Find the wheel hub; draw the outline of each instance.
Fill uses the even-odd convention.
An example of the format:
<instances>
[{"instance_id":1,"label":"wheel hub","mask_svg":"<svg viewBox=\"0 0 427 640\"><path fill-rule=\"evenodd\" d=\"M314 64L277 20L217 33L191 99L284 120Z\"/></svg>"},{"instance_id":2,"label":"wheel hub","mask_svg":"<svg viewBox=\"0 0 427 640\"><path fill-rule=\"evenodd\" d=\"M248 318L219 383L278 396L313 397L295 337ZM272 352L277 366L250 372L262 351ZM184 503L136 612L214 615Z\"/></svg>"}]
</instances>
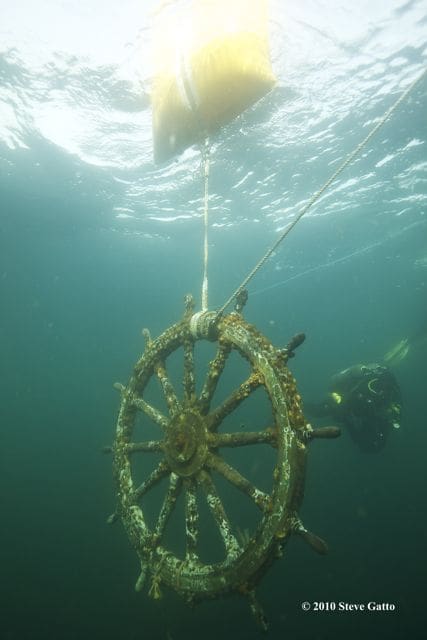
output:
<instances>
[{"instance_id":1,"label":"wheel hub","mask_svg":"<svg viewBox=\"0 0 427 640\"><path fill-rule=\"evenodd\" d=\"M204 464L207 452L207 433L202 416L194 409L188 409L181 412L172 419L166 428L164 448L166 459L172 471L180 476L191 476L198 472Z\"/></svg>"}]
</instances>

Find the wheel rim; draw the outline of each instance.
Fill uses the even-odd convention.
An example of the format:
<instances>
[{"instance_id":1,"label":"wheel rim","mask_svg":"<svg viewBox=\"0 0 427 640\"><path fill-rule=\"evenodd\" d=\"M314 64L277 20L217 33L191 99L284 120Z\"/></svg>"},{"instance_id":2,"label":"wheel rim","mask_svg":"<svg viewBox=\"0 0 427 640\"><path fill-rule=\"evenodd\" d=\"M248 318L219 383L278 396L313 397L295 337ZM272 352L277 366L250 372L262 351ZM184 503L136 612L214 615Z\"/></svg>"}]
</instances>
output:
<instances>
[{"instance_id":1,"label":"wheel rim","mask_svg":"<svg viewBox=\"0 0 427 640\"><path fill-rule=\"evenodd\" d=\"M294 379L286 367L286 358L254 327L245 322L240 314L233 313L216 323L214 330L209 322L202 336L195 337L189 312L181 322L172 326L155 340L148 339L144 354L137 363L127 387L121 387L122 396L114 446L114 468L118 489L118 510L128 535L140 558L141 572L136 588L141 589L147 575L151 580L149 594L157 599L162 584L169 586L190 601L217 597L234 592L249 595L254 609L253 590L268 567L276 558L292 530L304 483L305 445L301 435L306 425L302 413ZM224 460L221 451L229 447L242 447L260 444L270 445L276 452L271 493L260 490L235 468ZM263 388L271 404L273 425L259 431L240 433L220 433L219 428L225 418L231 414L258 388ZM259 523L252 535L244 541L238 539L231 514L227 514L212 475L218 475L253 501L260 513ZM221 562L205 563L200 560L197 549L200 523L196 492L202 493L222 540L224 556ZM250 376L216 408L211 408L213 397L231 352L236 352L250 364ZM185 496L185 558L179 558L163 543L164 533L180 492ZM216 355L210 363L200 393L196 394L194 348L197 342L208 337L217 344ZM155 526L149 527L140 504L142 498L165 477L168 485ZM148 455L152 452L160 453L162 458L154 470L139 486L135 486L132 470L132 455ZM184 352L183 398L178 397L168 376L165 364L169 356L182 347ZM141 413L159 426L160 439L136 442L132 440L136 418ZM158 378L167 406L167 414L161 412L143 398L145 390L151 378Z\"/></svg>"}]
</instances>

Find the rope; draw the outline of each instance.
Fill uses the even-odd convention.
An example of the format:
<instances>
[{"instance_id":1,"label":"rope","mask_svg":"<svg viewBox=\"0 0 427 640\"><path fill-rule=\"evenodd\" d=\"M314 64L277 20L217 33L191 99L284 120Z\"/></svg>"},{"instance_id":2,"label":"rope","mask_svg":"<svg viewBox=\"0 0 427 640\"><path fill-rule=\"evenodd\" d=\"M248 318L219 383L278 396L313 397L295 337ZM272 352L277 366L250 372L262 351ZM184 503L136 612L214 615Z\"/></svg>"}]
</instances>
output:
<instances>
[{"instance_id":1,"label":"rope","mask_svg":"<svg viewBox=\"0 0 427 640\"><path fill-rule=\"evenodd\" d=\"M320 189L312 196L310 200L267 251L265 254L244 279L240 285L218 311L218 315L222 315L226 309L237 295L241 292L265 263L285 238L301 219L343 171L360 153L371 139L385 123L402 102L407 98L410 93L427 72L427 67L411 84L404 92L386 112L380 120L367 135L346 158Z\"/></svg>"},{"instance_id":2,"label":"rope","mask_svg":"<svg viewBox=\"0 0 427 640\"><path fill-rule=\"evenodd\" d=\"M207 311L208 307L208 211L209 189L208 191L209 183L209 139L206 138L202 156L204 167L204 247L203 270L202 295L202 311Z\"/></svg>"},{"instance_id":3,"label":"rope","mask_svg":"<svg viewBox=\"0 0 427 640\"><path fill-rule=\"evenodd\" d=\"M208 269L208 204L209 194L208 190L209 182L209 161L210 145L206 127L204 125L203 119L200 112L200 101L192 73L191 65L188 56L182 50L180 60L180 67L179 80L182 84L182 89L188 103L188 107L194 116L195 124L201 140L204 140L204 144L201 148L202 163L204 167L204 244L203 272L202 291L201 295L202 301L202 311L208 311L208 277L207 273Z\"/></svg>"}]
</instances>

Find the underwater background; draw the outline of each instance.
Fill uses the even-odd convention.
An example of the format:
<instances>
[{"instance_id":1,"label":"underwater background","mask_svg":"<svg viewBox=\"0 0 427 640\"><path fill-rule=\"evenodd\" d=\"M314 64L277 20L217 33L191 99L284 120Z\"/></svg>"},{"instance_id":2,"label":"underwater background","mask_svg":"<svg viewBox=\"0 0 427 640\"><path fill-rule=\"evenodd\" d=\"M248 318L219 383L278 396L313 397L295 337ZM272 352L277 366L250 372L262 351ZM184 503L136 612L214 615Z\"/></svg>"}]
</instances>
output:
<instances>
[{"instance_id":1,"label":"underwater background","mask_svg":"<svg viewBox=\"0 0 427 640\"><path fill-rule=\"evenodd\" d=\"M93 0L87 3L23 0L15 5L3 1L0 31L0 424L1 522L0 637L6 640L103 639L261 638L245 600L235 597L189 608L171 592L157 602L134 590L139 564L121 525L106 525L115 503L110 457L100 451L112 442L119 403L114 381L126 382L143 350L142 328L148 326L154 337L182 317L184 295L192 292L199 307L202 272L202 181L199 150L192 148L167 165L155 166L152 159L149 54L151 2ZM250 285L245 317L279 347L301 330L308 337L290 364L303 400L313 402L325 395L332 374L354 363L378 361L399 341L408 337L412 348L393 369L403 394L402 424L378 455L362 454L344 432L340 439L310 444L305 500L300 513L306 526L329 542L329 555L320 557L295 536L256 590L270 623L269 638L326 640L332 638L425 638L425 511L427 304L427 79L425 75L361 154L310 210ZM286 225L427 65L427 1L306 1L271 4L271 57L278 82L271 93L212 139L210 188L209 279L210 308L219 308ZM394 603L393 612L303 612L302 602Z\"/></svg>"}]
</instances>

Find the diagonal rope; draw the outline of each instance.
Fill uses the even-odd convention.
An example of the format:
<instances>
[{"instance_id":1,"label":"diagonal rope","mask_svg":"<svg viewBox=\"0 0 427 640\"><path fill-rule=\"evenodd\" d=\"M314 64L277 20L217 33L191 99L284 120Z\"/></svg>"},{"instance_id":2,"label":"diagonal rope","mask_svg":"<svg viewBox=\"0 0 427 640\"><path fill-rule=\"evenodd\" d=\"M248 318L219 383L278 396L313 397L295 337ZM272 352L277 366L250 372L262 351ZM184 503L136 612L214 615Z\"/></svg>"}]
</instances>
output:
<instances>
[{"instance_id":1,"label":"diagonal rope","mask_svg":"<svg viewBox=\"0 0 427 640\"><path fill-rule=\"evenodd\" d=\"M255 266L247 275L239 286L218 311L218 315L222 315L233 299L237 297L270 257L285 238L308 211L319 199L322 195L351 162L356 158L371 139L391 116L398 107L408 96L414 88L424 77L427 73L427 67L409 86L390 108L388 109L380 120L365 137L346 158L318 191L313 195L309 201L286 228Z\"/></svg>"}]
</instances>

